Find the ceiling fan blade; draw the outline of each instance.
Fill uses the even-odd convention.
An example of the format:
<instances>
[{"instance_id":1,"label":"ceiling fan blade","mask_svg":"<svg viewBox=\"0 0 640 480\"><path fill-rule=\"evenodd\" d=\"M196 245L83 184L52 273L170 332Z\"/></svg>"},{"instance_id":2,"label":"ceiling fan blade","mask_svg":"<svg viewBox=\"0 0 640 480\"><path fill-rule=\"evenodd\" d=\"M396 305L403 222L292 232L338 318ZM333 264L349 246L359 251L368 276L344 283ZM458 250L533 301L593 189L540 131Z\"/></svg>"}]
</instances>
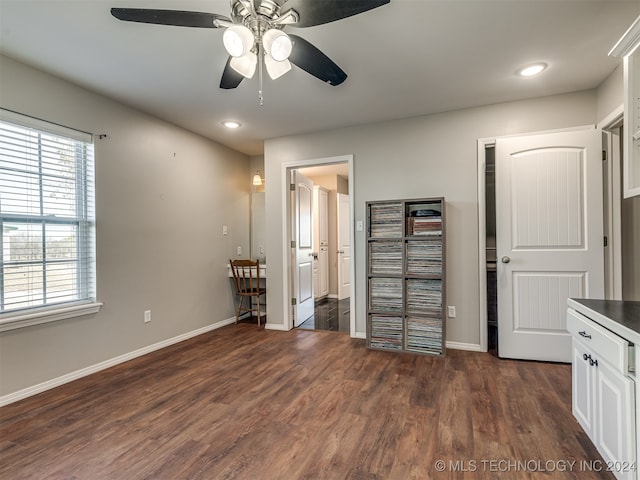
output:
<instances>
[{"instance_id":1,"label":"ceiling fan blade","mask_svg":"<svg viewBox=\"0 0 640 480\"><path fill-rule=\"evenodd\" d=\"M317 78L333 86L337 86L346 80L347 74L336 64L312 44L297 35L289 34L289 36L293 41L293 49L289 57L289 61Z\"/></svg>"},{"instance_id":2,"label":"ceiling fan blade","mask_svg":"<svg viewBox=\"0 0 640 480\"><path fill-rule=\"evenodd\" d=\"M390 0L324 0L320 1L312 0L289 0L281 6L281 16L283 16L290 10L295 10L299 16L299 20L291 26L297 27L308 27L332 22L368 11L384 5L390 3Z\"/></svg>"},{"instance_id":3,"label":"ceiling fan blade","mask_svg":"<svg viewBox=\"0 0 640 480\"><path fill-rule=\"evenodd\" d=\"M225 16L209 13L187 11L131 8L112 8L111 13L114 17L120 20L134 22L165 25L206 28L218 28L214 20L220 20L230 22L231 20Z\"/></svg>"},{"instance_id":4,"label":"ceiling fan blade","mask_svg":"<svg viewBox=\"0 0 640 480\"><path fill-rule=\"evenodd\" d=\"M220 88L225 89L233 89L237 87L241 82L244 78L244 76L234 70L230 65L232 57L229 57L225 66L221 80L220 84Z\"/></svg>"}]
</instances>

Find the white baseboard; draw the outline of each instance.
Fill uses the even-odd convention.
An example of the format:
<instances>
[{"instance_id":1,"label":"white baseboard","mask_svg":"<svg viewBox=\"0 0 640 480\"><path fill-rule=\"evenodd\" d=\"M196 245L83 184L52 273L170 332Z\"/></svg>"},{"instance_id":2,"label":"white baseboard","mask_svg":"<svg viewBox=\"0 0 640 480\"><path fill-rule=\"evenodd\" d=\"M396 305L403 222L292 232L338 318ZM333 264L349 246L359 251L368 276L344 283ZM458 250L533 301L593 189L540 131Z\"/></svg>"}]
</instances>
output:
<instances>
[{"instance_id":1,"label":"white baseboard","mask_svg":"<svg viewBox=\"0 0 640 480\"><path fill-rule=\"evenodd\" d=\"M351 338L362 339L366 339L366 332L355 332L354 336Z\"/></svg>"},{"instance_id":2,"label":"white baseboard","mask_svg":"<svg viewBox=\"0 0 640 480\"><path fill-rule=\"evenodd\" d=\"M456 342L446 342L446 347L455 350L460 350L480 352L486 352L486 350L483 350L479 344L475 344Z\"/></svg>"},{"instance_id":3,"label":"white baseboard","mask_svg":"<svg viewBox=\"0 0 640 480\"><path fill-rule=\"evenodd\" d=\"M267 321L265 325L265 329L268 330L286 331L290 330L282 324L272 324Z\"/></svg>"},{"instance_id":4,"label":"white baseboard","mask_svg":"<svg viewBox=\"0 0 640 480\"><path fill-rule=\"evenodd\" d=\"M233 323L235 322L235 316L190 332L185 333L139 349L69 373L61 376L21 390L0 397L0 407L29 397L106 369L152 352L186 340Z\"/></svg>"}]
</instances>

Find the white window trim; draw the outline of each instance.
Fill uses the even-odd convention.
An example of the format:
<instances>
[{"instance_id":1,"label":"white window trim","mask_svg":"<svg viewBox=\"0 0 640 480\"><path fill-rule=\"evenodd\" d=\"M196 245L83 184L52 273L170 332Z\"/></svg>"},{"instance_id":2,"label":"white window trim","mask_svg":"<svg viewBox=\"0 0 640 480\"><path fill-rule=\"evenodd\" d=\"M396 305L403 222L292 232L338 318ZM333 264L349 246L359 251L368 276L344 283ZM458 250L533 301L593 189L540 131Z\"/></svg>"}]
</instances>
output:
<instances>
[{"instance_id":1,"label":"white window trim","mask_svg":"<svg viewBox=\"0 0 640 480\"><path fill-rule=\"evenodd\" d=\"M70 318L98 313L104 303L88 301L90 302L80 302L73 304L67 304L56 307L46 307L35 309L31 309L24 312L13 312L0 315L0 332L8 331L46 323L53 322Z\"/></svg>"},{"instance_id":2,"label":"white window trim","mask_svg":"<svg viewBox=\"0 0 640 480\"><path fill-rule=\"evenodd\" d=\"M0 313L0 332L8 331L41 324L53 322L70 318L94 314L99 312L103 304L91 298L75 302L31 308L23 310ZM11 123L65 137L85 143L93 143L93 134L77 130L8 110L0 107L0 120Z\"/></svg>"}]
</instances>

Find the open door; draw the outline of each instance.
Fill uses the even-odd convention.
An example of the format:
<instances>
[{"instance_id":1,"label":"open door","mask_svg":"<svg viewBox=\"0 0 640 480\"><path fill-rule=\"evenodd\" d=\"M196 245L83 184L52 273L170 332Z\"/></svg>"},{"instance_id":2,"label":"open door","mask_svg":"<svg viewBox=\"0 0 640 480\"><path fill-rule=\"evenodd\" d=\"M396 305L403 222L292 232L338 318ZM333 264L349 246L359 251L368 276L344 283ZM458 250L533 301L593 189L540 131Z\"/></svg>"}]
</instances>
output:
<instances>
[{"instance_id":1,"label":"open door","mask_svg":"<svg viewBox=\"0 0 640 480\"><path fill-rule=\"evenodd\" d=\"M351 284L350 274L351 256L350 231L350 200L349 195L337 193L337 213L338 219L337 224L338 252L338 299L341 300L349 297Z\"/></svg>"},{"instance_id":2,"label":"open door","mask_svg":"<svg viewBox=\"0 0 640 480\"><path fill-rule=\"evenodd\" d=\"M294 227L295 237L295 245L293 246L295 261L293 276L294 284L293 288L295 301L295 308L294 327L297 327L314 314L313 267L314 263L313 242L313 182L295 170L292 170L292 184L295 185L294 200L295 223Z\"/></svg>"},{"instance_id":3,"label":"open door","mask_svg":"<svg viewBox=\"0 0 640 480\"><path fill-rule=\"evenodd\" d=\"M596 129L497 139L496 144L496 186L498 314L498 350L501 357L571 363L571 338L566 329L567 297L604 298L603 208L601 150L601 131Z\"/></svg>"}]
</instances>

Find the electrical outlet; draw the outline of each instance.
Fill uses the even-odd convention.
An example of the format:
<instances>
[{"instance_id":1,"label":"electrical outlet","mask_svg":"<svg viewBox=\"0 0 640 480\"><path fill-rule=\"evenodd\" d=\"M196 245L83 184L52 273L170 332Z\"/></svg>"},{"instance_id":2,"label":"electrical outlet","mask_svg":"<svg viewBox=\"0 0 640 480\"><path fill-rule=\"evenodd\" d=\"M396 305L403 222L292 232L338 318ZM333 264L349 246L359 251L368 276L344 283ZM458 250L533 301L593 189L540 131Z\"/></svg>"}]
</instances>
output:
<instances>
[{"instance_id":1,"label":"electrical outlet","mask_svg":"<svg viewBox=\"0 0 640 480\"><path fill-rule=\"evenodd\" d=\"M448 311L448 317L451 318L456 318L456 307L454 306L449 306L447 307Z\"/></svg>"},{"instance_id":2,"label":"electrical outlet","mask_svg":"<svg viewBox=\"0 0 640 480\"><path fill-rule=\"evenodd\" d=\"M151 310L146 310L144 313L144 323L148 323L151 322Z\"/></svg>"},{"instance_id":3,"label":"electrical outlet","mask_svg":"<svg viewBox=\"0 0 640 480\"><path fill-rule=\"evenodd\" d=\"M242 248L243 247L239 246L237 248L237 254L238 256L242 255Z\"/></svg>"},{"instance_id":4,"label":"electrical outlet","mask_svg":"<svg viewBox=\"0 0 640 480\"><path fill-rule=\"evenodd\" d=\"M223 236L229 235L228 234L228 228L225 224L222 229L222 232Z\"/></svg>"}]
</instances>

